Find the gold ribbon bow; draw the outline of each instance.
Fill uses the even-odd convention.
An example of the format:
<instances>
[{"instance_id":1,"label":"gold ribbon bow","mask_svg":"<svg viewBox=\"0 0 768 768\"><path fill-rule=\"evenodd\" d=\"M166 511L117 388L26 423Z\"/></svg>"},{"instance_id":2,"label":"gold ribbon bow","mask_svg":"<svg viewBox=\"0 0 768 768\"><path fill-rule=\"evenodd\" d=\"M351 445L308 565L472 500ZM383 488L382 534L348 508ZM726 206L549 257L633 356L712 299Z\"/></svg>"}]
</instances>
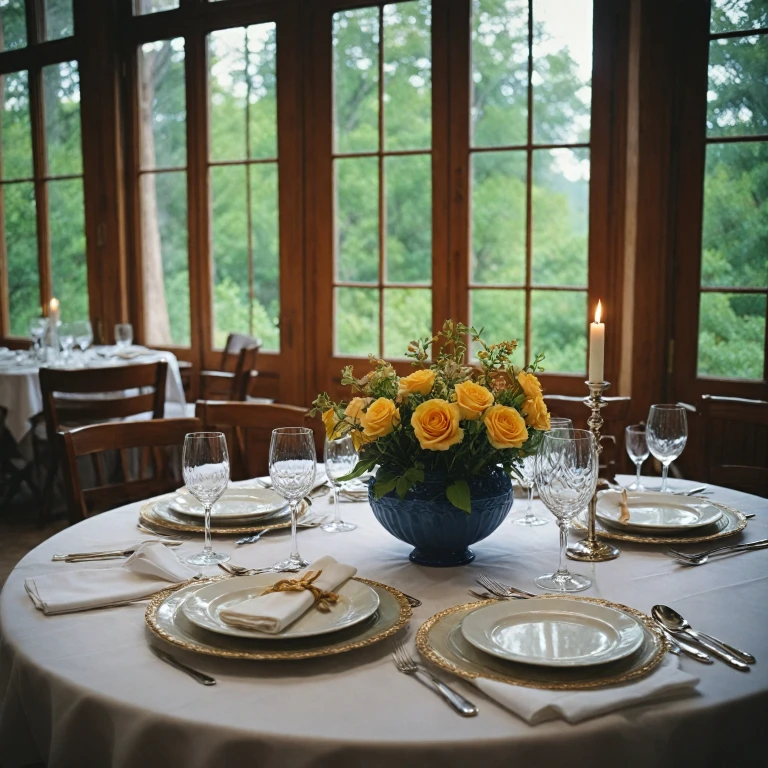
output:
<instances>
[{"instance_id":1,"label":"gold ribbon bow","mask_svg":"<svg viewBox=\"0 0 768 768\"><path fill-rule=\"evenodd\" d=\"M313 585L313 583L322 573L322 569L316 572L308 571L301 579L284 579L278 581L262 593L264 595L275 592L310 591L314 597L315 603L315 607L319 610L326 612L330 611L331 605L336 603L339 599L337 593L325 591Z\"/></svg>"}]
</instances>

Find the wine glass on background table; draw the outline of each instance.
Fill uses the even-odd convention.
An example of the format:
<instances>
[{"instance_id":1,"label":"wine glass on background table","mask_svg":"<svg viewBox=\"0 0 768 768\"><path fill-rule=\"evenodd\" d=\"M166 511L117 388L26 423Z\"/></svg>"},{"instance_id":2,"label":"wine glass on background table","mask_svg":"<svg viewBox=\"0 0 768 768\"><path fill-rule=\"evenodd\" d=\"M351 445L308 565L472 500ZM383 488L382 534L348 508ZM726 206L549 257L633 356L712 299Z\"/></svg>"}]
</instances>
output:
<instances>
[{"instance_id":1,"label":"wine glass on background table","mask_svg":"<svg viewBox=\"0 0 768 768\"><path fill-rule=\"evenodd\" d=\"M559 566L556 572L536 578L534 583L541 588L551 592L577 592L591 587L591 580L583 575L570 573L566 567L568 530L570 521L587 506L595 491L598 473L598 461L594 437L590 431L575 429L568 435L560 431L545 434L536 456L535 477L540 498L556 518L560 529L560 553Z\"/></svg>"},{"instance_id":2,"label":"wine glass on background table","mask_svg":"<svg viewBox=\"0 0 768 768\"><path fill-rule=\"evenodd\" d=\"M644 462L649 456L649 450L646 435L646 426L642 424L627 426L625 432L625 447L628 455L636 466L636 479L634 483L629 486L628 490L639 491L644 491L645 489L640 480L641 474L641 467Z\"/></svg>"},{"instance_id":3,"label":"wine glass on background table","mask_svg":"<svg viewBox=\"0 0 768 768\"><path fill-rule=\"evenodd\" d=\"M650 452L662 465L662 473L661 492L666 492L669 467L672 462L680 456L687 442L687 419L685 407L674 404L659 404L651 406L646 429L646 438Z\"/></svg>"},{"instance_id":4,"label":"wine glass on background table","mask_svg":"<svg viewBox=\"0 0 768 768\"><path fill-rule=\"evenodd\" d=\"M358 459L358 455L351 438L348 434L338 439L330 440L326 437L324 453L325 471L332 484L334 501L334 520L321 526L322 530L329 532L345 532L353 530L358 526L341 520L340 511L339 492L341 484L337 479L353 471Z\"/></svg>"},{"instance_id":5,"label":"wine glass on background table","mask_svg":"<svg viewBox=\"0 0 768 768\"><path fill-rule=\"evenodd\" d=\"M60 343L62 350L62 358L68 360L72 357L72 353L75 343L75 328L74 323L61 323L58 330Z\"/></svg>"},{"instance_id":6,"label":"wine glass on background table","mask_svg":"<svg viewBox=\"0 0 768 768\"><path fill-rule=\"evenodd\" d=\"M93 333L92 326L89 320L85 320L75 323L75 342L83 355L93 341Z\"/></svg>"},{"instance_id":7,"label":"wine glass on background table","mask_svg":"<svg viewBox=\"0 0 768 768\"><path fill-rule=\"evenodd\" d=\"M116 324L114 329L116 344L118 348L123 349L129 347L133 341L133 326L129 323L119 323L121 324Z\"/></svg>"},{"instance_id":8,"label":"wine glass on background table","mask_svg":"<svg viewBox=\"0 0 768 768\"><path fill-rule=\"evenodd\" d=\"M211 542L211 510L214 503L219 499L226 489L229 481L230 466L226 442L224 434L219 432L187 433L184 443L182 461L185 485L190 494L203 505L205 521L205 539L203 552L187 557L187 563L203 566L213 566L230 559L229 555L213 552Z\"/></svg>"},{"instance_id":9,"label":"wine glass on background table","mask_svg":"<svg viewBox=\"0 0 768 768\"><path fill-rule=\"evenodd\" d=\"M291 551L289 557L275 565L275 569L289 569L306 567L309 563L299 555L297 541L297 522L299 503L313 488L316 471L316 455L313 429L299 427L285 427L273 430L271 440L269 460L269 471L273 489L289 503L291 515Z\"/></svg>"},{"instance_id":10,"label":"wine glass on background table","mask_svg":"<svg viewBox=\"0 0 768 768\"><path fill-rule=\"evenodd\" d=\"M33 347L32 351L35 358L39 358L42 345L42 341L45 335L48 325L48 318L41 316L30 318L29 323L29 331L30 337L33 343Z\"/></svg>"}]
</instances>

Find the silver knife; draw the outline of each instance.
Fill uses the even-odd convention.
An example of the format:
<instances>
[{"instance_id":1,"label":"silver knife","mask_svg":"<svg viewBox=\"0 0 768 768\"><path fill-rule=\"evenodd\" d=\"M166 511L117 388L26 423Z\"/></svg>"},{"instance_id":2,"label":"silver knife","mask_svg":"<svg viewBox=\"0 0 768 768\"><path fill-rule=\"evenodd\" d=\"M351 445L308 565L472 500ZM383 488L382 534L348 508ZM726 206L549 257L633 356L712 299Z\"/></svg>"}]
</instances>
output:
<instances>
[{"instance_id":1,"label":"silver knife","mask_svg":"<svg viewBox=\"0 0 768 768\"><path fill-rule=\"evenodd\" d=\"M134 553L141 544L137 544L123 549L108 550L63 554L54 554L51 561L58 562L75 562L92 560L111 559L129 556ZM166 546L173 547L180 546L183 542L176 540L167 539L158 541Z\"/></svg>"},{"instance_id":2,"label":"silver knife","mask_svg":"<svg viewBox=\"0 0 768 768\"><path fill-rule=\"evenodd\" d=\"M656 621L662 632L669 641L676 644L680 650L690 657L702 663L709 664L713 664L713 659L708 655L689 643L682 639L677 635L672 635L660 622Z\"/></svg>"},{"instance_id":3,"label":"silver knife","mask_svg":"<svg viewBox=\"0 0 768 768\"><path fill-rule=\"evenodd\" d=\"M150 650L161 660L173 667L187 674L201 684L208 686L212 686L216 684L216 680L212 677L204 673L187 666L179 661L169 654L150 644Z\"/></svg>"}]
</instances>

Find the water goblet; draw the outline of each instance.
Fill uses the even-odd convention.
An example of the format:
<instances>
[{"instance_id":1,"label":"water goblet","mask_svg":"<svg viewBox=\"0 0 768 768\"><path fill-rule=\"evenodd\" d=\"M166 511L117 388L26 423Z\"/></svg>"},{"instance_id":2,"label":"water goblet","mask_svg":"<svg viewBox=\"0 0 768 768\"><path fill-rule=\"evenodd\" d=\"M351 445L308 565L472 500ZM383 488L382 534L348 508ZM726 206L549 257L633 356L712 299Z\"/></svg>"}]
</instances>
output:
<instances>
[{"instance_id":1,"label":"water goblet","mask_svg":"<svg viewBox=\"0 0 768 768\"><path fill-rule=\"evenodd\" d=\"M289 502L291 517L291 549L289 557L275 565L276 569L302 568L310 564L298 553L297 536L297 520L299 503L313 487L316 470L316 455L313 431L309 428L297 427L285 427L273 430L271 440L269 460L269 470L273 489Z\"/></svg>"},{"instance_id":2,"label":"water goblet","mask_svg":"<svg viewBox=\"0 0 768 768\"><path fill-rule=\"evenodd\" d=\"M121 323L115 325L114 329L116 344L118 348L127 348L133 343L133 326L129 323Z\"/></svg>"},{"instance_id":3,"label":"water goblet","mask_svg":"<svg viewBox=\"0 0 768 768\"><path fill-rule=\"evenodd\" d=\"M541 588L553 592L577 592L591 587L591 580L583 575L570 573L566 566L568 529L571 519L586 508L595 491L598 472L598 462L594 437L590 431L573 429L570 435L555 432L545 434L536 456L535 477L539 495L545 505L556 517L560 531L560 551L559 566L556 572L535 578L535 584Z\"/></svg>"},{"instance_id":4,"label":"water goblet","mask_svg":"<svg viewBox=\"0 0 768 768\"><path fill-rule=\"evenodd\" d=\"M187 433L184 443L182 460L184 481L187 489L203 506L205 521L205 539L203 551L187 558L188 563L201 566L213 566L230 559L229 555L213 552L211 542L211 510L214 503L219 499L226 489L229 481L230 466L226 442L224 434L219 432Z\"/></svg>"},{"instance_id":5,"label":"water goblet","mask_svg":"<svg viewBox=\"0 0 768 768\"><path fill-rule=\"evenodd\" d=\"M644 462L649 456L649 450L646 435L646 427L642 424L626 426L625 433L625 447L628 455L636 466L636 480L627 489L637 491L644 491L645 489L640 480L641 474L641 467Z\"/></svg>"},{"instance_id":6,"label":"water goblet","mask_svg":"<svg viewBox=\"0 0 768 768\"><path fill-rule=\"evenodd\" d=\"M356 529L356 525L341 520L340 511L339 492L341 485L338 479L351 472L357 463L358 457L350 435L345 435L339 438L331 440L326 437L324 453L325 471L332 484L334 503L334 521L322 525L321 529L328 532L346 532Z\"/></svg>"},{"instance_id":7,"label":"water goblet","mask_svg":"<svg viewBox=\"0 0 768 768\"><path fill-rule=\"evenodd\" d=\"M687 441L687 420L685 407L674 404L659 404L651 406L646 429L646 438L650 452L662 465L662 473L661 492L666 492L669 466L682 452Z\"/></svg>"}]
</instances>

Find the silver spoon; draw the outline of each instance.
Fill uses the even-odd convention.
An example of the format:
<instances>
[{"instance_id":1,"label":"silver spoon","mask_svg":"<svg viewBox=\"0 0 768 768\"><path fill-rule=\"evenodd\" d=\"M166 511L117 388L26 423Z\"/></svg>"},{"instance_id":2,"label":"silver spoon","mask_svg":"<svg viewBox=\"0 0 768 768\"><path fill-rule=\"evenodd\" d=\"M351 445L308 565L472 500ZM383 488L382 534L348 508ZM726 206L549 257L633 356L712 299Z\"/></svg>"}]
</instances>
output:
<instances>
[{"instance_id":1,"label":"silver spoon","mask_svg":"<svg viewBox=\"0 0 768 768\"><path fill-rule=\"evenodd\" d=\"M652 609L652 616L661 623L672 633L682 633L695 640L702 646L715 655L732 666L742 671L749 671L749 664L755 663L755 657L747 652L737 649L709 635L694 630L686 619L672 608L662 605L655 605Z\"/></svg>"}]
</instances>

